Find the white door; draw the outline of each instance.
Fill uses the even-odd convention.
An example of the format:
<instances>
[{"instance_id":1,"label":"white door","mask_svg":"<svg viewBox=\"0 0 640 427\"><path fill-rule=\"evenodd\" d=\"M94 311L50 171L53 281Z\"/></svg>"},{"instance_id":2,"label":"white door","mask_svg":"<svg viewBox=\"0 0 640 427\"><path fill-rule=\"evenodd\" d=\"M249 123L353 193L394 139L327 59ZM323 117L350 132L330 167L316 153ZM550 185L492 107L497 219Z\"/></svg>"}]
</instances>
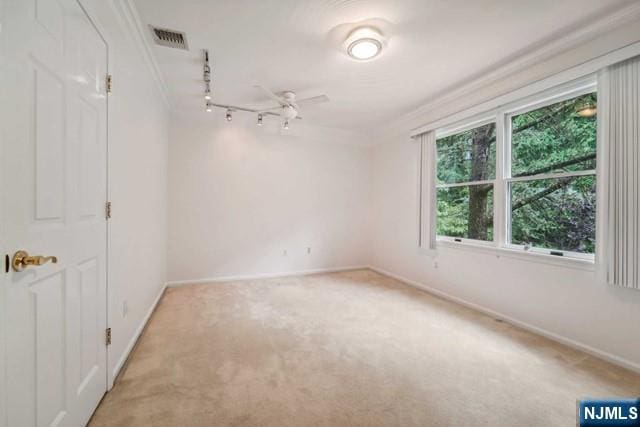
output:
<instances>
[{"instance_id":1,"label":"white door","mask_svg":"<svg viewBox=\"0 0 640 427\"><path fill-rule=\"evenodd\" d=\"M0 39L0 246L2 253L0 292L0 349L2 353L0 426L76 426L85 424L106 390L106 221L105 217L107 140L105 83L107 48L76 0L0 0L2 8ZM23 271L5 270L5 253L10 259L20 249L32 255L55 256L58 263L48 262L40 266L27 265Z\"/></svg>"}]
</instances>

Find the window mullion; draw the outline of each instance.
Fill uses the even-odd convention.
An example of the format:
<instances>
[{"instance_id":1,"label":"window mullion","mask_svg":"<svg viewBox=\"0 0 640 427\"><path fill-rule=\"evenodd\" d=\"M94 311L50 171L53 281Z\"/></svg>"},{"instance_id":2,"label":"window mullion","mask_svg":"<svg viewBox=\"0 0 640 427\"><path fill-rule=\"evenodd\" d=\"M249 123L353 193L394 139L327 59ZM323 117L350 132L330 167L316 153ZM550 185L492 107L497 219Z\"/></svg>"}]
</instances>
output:
<instances>
[{"instance_id":1,"label":"window mullion","mask_svg":"<svg viewBox=\"0 0 640 427\"><path fill-rule=\"evenodd\" d=\"M534 175L529 175L510 178L507 178L507 181L512 182L519 182L532 181L552 179L557 179L571 177L576 177L585 176L596 175L596 169L590 169L588 170L579 171L563 172L558 172L542 174Z\"/></svg>"},{"instance_id":2,"label":"window mullion","mask_svg":"<svg viewBox=\"0 0 640 427\"><path fill-rule=\"evenodd\" d=\"M511 187L510 180L512 176L512 114L502 113L503 133L502 144L504 152L503 161L503 189L502 193L504 198L502 206L503 210L503 220L504 240L500 243L504 248L511 244Z\"/></svg>"},{"instance_id":3,"label":"window mullion","mask_svg":"<svg viewBox=\"0 0 640 427\"><path fill-rule=\"evenodd\" d=\"M493 180L473 181L464 182L456 183L444 183L436 184L436 188L444 188L463 187L467 187L476 185L493 184L495 180L491 179Z\"/></svg>"},{"instance_id":4,"label":"window mullion","mask_svg":"<svg viewBox=\"0 0 640 427\"><path fill-rule=\"evenodd\" d=\"M494 221L493 225L495 246L504 247L506 240L506 218L508 201L506 197L507 185L504 178L508 175L505 168L507 165L506 158L508 150L506 148L505 143L507 132L504 112L498 112L496 119L496 178L494 186Z\"/></svg>"}]
</instances>

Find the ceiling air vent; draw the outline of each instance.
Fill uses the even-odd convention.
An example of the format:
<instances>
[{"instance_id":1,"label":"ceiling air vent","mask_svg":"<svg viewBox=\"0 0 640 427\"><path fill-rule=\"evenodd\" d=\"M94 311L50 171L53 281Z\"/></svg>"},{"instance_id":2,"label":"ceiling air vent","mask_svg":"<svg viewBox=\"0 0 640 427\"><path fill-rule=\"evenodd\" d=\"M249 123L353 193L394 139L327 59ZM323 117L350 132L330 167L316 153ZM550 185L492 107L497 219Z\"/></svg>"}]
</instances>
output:
<instances>
[{"instance_id":1,"label":"ceiling air vent","mask_svg":"<svg viewBox=\"0 0 640 427\"><path fill-rule=\"evenodd\" d=\"M188 50L188 47L185 33L178 31L150 26L153 36L155 42L159 45L167 47L185 50Z\"/></svg>"}]
</instances>

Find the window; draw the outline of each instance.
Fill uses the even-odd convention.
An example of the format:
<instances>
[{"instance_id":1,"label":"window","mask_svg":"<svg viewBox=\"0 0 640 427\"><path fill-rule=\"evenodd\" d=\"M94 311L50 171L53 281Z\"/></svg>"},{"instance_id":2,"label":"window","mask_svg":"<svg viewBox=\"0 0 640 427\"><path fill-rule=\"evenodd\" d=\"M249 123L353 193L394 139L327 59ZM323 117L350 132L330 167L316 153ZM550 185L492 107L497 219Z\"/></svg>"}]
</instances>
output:
<instances>
[{"instance_id":1,"label":"window","mask_svg":"<svg viewBox=\"0 0 640 427\"><path fill-rule=\"evenodd\" d=\"M523 113L510 116L511 156L510 177L508 181L510 212L509 233L510 243L530 247L578 253L594 253L595 249L596 161L596 115L581 116L578 112L585 106L596 104L596 93L588 93Z\"/></svg>"},{"instance_id":2,"label":"window","mask_svg":"<svg viewBox=\"0 0 640 427\"><path fill-rule=\"evenodd\" d=\"M438 241L469 242L518 250L579 258L592 258L595 250L596 196L597 95L594 82L552 98L534 100L525 108L498 110L491 119L450 131L446 130L437 132L436 147L436 213L435 228Z\"/></svg>"},{"instance_id":3,"label":"window","mask_svg":"<svg viewBox=\"0 0 640 427\"><path fill-rule=\"evenodd\" d=\"M458 240L462 238L480 241L493 241L493 194L496 166L496 124L492 122L437 139L436 143L437 153L437 195L437 234Z\"/></svg>"}]
</instances>

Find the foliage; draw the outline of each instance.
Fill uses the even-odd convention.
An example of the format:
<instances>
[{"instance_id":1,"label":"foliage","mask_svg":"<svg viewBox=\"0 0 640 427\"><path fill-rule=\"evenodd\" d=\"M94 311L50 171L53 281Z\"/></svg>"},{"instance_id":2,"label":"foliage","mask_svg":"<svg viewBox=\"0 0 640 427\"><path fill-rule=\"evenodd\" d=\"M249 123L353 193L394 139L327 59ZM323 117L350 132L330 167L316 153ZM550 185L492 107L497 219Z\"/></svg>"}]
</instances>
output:
<instances>
[{"instance_id":1,"label":"foliage","mask_svg":"<svg viewBox=\"0 0 640 427\"><path fill-rule=\"evenodd\" d=\"M595 169L596 135L596 118L583 118L575 113L577 107L587 101L595 102L595 93L555 104L515 116L511 119L511 126L513 130L512 143L512 176L520 176L529 175L540 170L547 172L564 172ZM553 165L561 164L572 159L583 157L589 154L593 154L593 158L586 161L559 168L547 169Z\"/></svg>"},{"instance_id":2,"label":"foliage","mask_svg":"<svg viewBox=\"0 0 640 427\"><path fill-rule=\"evenodd\" d=\"M492 140L490 144L487 162L485 168L486 179L495 179L496 154L495 133L495 123L491 123L481 127L461 132L444 138L438 139L437 144L437 183L457 183L475 181L472 178L472 167L474 139L474 130L477 129L485 130Z\"/></svg>"},{"instance_id":3,"label":"foliage","mask_svg":"<svg viewBox=\"0 0 640 427\"><path fill-rule=\"evenodd\" d=\"M582 104L596 102L596 94L592 93L543 107L511 117L511 177L533 176L530 180L511 183L511 242L518 244L530 243L536 247L592 253L594 249L595 231L595 175L539 179L532 175L593 170L596 164L596 117L580 117L576 112ZM495 124L492 123L437 140L437 184L460 183L494 179L496 163ZM438 188L437 197L437 234L485 240L493 240L493 190L491 185Z\"/></svg>"},{"instance_id":4,"label":"foliage","mask_svg":"<svg viewBox=\"0 0 640 427\"><path fill-rule=\"evenodd\" d=\"M461 186L459 187L442 188L437 190L437 208L438 212L437 221L437 226L438 234L452 237L471 238L477 238L469 234L468 220L469 214L469 186ZM485 215L490 214L493 209L493 192L491 189L488 193ZM490 222L487 226L487 240L493 240L493 224Z\"/></svg>"},{"instance_id":5,"label":"foliage","mask_svg":"<svg viewBox=\"0 0 640 427\"><path fill-rule=\"evenodd\" d=\"M524 244L531 243L538 247L550 249L560 249L588 253L594 253L595 223L595 176L587 176L571 179L570 183L547 196L536 200L512 212L512 242L516 244ZM519 200L532 195L559 181L557 179L520 182L512 184L512 199Z\"/></svg>"}]
</instances>

